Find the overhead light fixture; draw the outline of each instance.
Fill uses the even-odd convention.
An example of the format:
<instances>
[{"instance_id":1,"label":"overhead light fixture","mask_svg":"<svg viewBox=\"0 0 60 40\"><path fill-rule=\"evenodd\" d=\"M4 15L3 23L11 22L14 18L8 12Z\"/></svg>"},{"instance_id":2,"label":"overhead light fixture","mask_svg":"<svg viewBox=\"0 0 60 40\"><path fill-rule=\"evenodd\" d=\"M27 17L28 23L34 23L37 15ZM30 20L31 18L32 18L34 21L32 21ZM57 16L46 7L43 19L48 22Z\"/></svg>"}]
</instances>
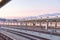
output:
<instances>
[{"instance_id":1,"label":"overhead light fixture","mask_svg":"<svg viewBox=\"0 0 60 40\"><path fill-rule=\"evenodd\" d=\"M10 1L12 0L0 0L0 8L4 6L4 5Z\"/></svg>"},{"instance_id":2,"label":"overhead light fixture","mask_svg":"<svg viewBox=\"0 0 60 40\"><path fill-rule=\"evenodd\" d=\"M1 0L0 0L1 3L3 1Z\"/></svg>"}]
</instances>

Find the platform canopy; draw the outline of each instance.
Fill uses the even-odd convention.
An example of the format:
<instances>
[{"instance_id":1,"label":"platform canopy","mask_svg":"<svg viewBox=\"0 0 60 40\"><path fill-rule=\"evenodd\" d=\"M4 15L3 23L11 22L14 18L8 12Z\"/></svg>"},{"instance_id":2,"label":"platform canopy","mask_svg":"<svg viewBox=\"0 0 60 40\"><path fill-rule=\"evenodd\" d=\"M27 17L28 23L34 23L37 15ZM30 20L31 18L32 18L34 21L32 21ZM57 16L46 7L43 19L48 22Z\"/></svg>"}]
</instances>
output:
<instances>
[{"instance_id":1,"label":"platform canopy","mask_svg":"<svg viewBox=\"0 0 60 40\"><path fill-rule=\"evenodd\" d=\"M0 0L0 9L2 7L10 1L12 0Z\"/></svg>"}]
</instances>

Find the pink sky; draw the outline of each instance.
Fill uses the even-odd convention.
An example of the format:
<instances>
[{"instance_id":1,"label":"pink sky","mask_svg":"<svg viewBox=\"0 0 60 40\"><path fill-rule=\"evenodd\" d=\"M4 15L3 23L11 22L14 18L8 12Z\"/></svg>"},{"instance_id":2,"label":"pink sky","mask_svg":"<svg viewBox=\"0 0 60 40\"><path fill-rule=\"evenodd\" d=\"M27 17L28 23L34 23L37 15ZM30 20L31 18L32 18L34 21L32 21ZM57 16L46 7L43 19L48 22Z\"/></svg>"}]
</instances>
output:
<instances>
[{"instance_id":1,"label":"pink sky","mask_svg":"<svg viewBox=\"0 0 60 40\"><path fill-rule=\"evenodd\" d=\"M36 16L46 14L51 13L49 14L54 13L60 12L60 9L41 9L43 10L38 9L34 9L32 10L5 10L4 12L0 11L2 14L0 14L0 17L7 18L16 18L23 17L32 16Z\"/></svg>"},{"instance_id":2,"label":"pink sky","mask_svg":"<svg viewBox=\"0 0 60 40\"><path fill-rule=\"evenodd\" d=\"M26 0L12 0L11 2L6 5L2 8L0 10L0 19L1 17L4 18L17 18L22 17L35 16L46 14L50 13L49 14L55 13L59 13L60 11L60 4L59 6L60 2L59 0L43 0L45 1L39 0L41 1L35 0L28 0L30 1Z\"/></svg>"}]
</instances>

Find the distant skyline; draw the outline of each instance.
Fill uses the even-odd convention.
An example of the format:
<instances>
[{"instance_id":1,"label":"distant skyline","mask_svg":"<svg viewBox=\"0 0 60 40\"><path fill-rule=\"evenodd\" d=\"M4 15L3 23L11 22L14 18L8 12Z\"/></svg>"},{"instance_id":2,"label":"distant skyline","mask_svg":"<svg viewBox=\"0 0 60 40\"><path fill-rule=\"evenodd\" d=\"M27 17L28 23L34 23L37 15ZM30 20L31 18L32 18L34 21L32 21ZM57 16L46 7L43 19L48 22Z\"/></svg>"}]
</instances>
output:
<instances>
[{"instance_id":1,"label":"distant skyline","mask_svg":"<svg viewBox=\"0 0 60 40\"><path fill-rule=\"evenodd\" d=\"M4 18L14 18L21 17L34 16L42 15L46 14L50 13L48 14L56 13L60 13L60 0L11 0L10 2L1 8L0 9L0 19L1 17Z\"/></svg>"}]
</instances>

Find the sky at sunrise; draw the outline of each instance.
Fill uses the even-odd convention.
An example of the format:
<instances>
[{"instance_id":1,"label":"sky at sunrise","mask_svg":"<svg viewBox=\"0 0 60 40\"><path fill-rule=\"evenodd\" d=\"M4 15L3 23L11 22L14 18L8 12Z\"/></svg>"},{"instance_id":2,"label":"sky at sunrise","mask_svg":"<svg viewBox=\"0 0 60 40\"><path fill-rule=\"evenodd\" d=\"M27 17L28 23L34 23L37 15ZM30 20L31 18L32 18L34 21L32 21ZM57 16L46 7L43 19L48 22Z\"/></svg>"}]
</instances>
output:
<instances>
[{"instance_id":1,"label":"sky at sunrise","mask_svg":"<svg viewBox=\"0 0 60 40\"><path fill-rule=\"evenodd\" d=\"M0 9L0 18L13 18L22 17L35 16L46 14L49 14L47 13L51 14L56 13L60 13L60 0L11 0L11 1L1 8Z\"/></svg>"}]
</instances>

